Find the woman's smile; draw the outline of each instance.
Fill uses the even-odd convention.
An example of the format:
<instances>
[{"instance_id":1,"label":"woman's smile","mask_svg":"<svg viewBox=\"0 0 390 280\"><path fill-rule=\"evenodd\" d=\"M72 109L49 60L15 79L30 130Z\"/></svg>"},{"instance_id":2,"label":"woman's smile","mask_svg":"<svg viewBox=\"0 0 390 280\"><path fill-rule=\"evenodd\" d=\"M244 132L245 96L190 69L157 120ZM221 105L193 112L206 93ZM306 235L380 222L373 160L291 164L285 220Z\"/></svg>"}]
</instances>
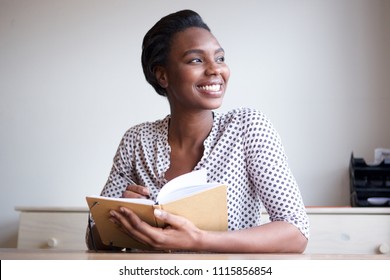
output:
<instances>
[{"instance_id":1,"label":"woman's smile","mask_svg":"<svg viewBox=\"0 0 390 280\"><path fill-rule=\"evenodd\" d=\"M224 84L222 81L220 82L213 81L213 82L202 83L196 86L196 87L201 94L210 95L211 95L214 97L219 97L224 94L224 90L223 86Z\"/></svg>"},{"instance_id":2,"label":"woman's smile","mask_svg":"<svg viewBox=\"0 0 390 280\"><path fill-rule=\"evenodd\" d=\"M172 106L184 107L188 109L192 108L208 110L219 108L222 103L228 80L230 75L230 71L224 60L225 53L223 49L219 44L215 37L207 30L200 28L189 28L184 31L177 33L172 40L172 46L165 70L167 96Z\"/></svg>"}]
</instances>

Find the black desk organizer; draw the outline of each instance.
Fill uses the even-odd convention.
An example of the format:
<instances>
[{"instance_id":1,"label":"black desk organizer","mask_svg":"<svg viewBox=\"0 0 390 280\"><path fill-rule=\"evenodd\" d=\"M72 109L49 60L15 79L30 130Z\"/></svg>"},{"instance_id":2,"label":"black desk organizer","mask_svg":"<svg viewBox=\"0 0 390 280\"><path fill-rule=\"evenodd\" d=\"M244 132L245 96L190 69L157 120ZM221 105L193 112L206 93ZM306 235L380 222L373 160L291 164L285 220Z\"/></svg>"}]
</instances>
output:
<instances>
[{"instance_id":1,"label":"black desk organizer","mask_svg":"<svg viewBox=\"0 0 390 280\"><path fill-rule=\"evenodd\" d=\"M376 165L368 165L363 158L354 158L353 154L352 152L350 162L350 180L351 202L351 206L356 207L390 207L390 161L387 159ZM373 199L382 198L388 198L386 203L376 203L368 202Z\"/></svg>"}]
</instances>

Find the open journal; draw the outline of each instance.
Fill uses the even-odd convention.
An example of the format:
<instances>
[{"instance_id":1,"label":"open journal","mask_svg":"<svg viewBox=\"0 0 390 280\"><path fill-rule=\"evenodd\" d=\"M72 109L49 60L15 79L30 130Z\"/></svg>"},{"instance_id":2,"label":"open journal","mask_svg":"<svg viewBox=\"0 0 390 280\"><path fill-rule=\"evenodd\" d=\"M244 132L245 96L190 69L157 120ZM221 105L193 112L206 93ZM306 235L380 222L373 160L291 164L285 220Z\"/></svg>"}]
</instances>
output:
<instances>
[{"instance_id":1,"label":"open journal","mask_svg":"<svg viewBox=\"0 0 390 280\"><path fill-rule=\"evenodd\" d=\"M134 240L120 230L116 225L109 221L110 216L109 211L113 209L116 210L123 206L128 208L135 212L142 220L153 226L160 227L166 226L161 221L155 218L154 213L154 208L159 208L171 213L185 217L195 224L200 229L212 231L226 231L228 219L227 216L227 189L226 185L218 183L207 183L206 170L201 169L177 177L166 184L161 190L157 197L156 201L145 199L113 198L98 196L87 196L86 199L97 230L104 244L118 247L129 248L148 249L148 247Z\"/></svg>"}]
</instances>

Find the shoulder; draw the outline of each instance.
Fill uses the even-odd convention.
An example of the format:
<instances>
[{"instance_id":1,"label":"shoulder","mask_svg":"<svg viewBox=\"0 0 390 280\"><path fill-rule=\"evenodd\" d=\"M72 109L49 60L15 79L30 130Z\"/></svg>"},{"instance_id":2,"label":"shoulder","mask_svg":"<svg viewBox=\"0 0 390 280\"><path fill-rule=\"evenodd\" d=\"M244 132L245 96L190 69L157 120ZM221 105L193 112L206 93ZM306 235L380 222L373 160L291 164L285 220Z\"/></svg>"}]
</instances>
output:
<instances>
[{"instance_id":1,"label":"shoulder","mask_svg":"<svg viewBox=\"0 0 390 280\"><path fill-rule=\"evenodd\" d=\"M123 139L128 139L126 140L148 137L148 138L167 133L167 128L169 120L169 115L164 118L159 120L140 123L129 128L125 133L123 137Z\"/></svg>"},{"instance_id":2,"label":"shoulder","mask_svg":"<svg viewBox=\"0 0 390 280\"><path fill-rule=\"evenodd\" d=\"M262 112L256 109L248 108L238 108L225 113L219 115L219 131L224 131L224 133L228 133L238 135L245 138L247 141L264 142L272 141L275 142L279 142L281 141L279 133L276 130L274 126L267 116Z\"/></svg>"},{"instance_id":3,"label":"shoulder","mask_svg":"<svg viewBox=\"0 0 390 280\"><path fill-rule=\"evenodd\" d=\"M262 112L256 109L250 108L241 107L232 110L225 113L217 113L216 117L221 124L234 124L246 127L255 126L272 126L267 116Z\"/></svg>"}]
</instances>

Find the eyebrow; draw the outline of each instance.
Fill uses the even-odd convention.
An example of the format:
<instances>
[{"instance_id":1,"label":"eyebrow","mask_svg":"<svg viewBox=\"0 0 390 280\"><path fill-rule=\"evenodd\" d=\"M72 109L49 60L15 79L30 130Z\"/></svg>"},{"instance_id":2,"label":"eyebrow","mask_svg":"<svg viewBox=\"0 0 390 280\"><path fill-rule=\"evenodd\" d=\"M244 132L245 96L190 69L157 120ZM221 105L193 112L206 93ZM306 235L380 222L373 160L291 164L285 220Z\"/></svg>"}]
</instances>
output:
<instances>
[{"instance_id":1,"label":"eyebrow","mask_svg":"<svg viewBox=\"0 0 390 280\"><path fill-rule=\"evenodd\" d=\"M187 55L195 53L196 54L204 53L204 51L200 49L191 49L186 51L185 51L183 55L183 57L187 56ZM224 52L224 50L221 46L221 48L219 48L213 53L217 54L216 53Z\"/></svg>"}]
</instances>

